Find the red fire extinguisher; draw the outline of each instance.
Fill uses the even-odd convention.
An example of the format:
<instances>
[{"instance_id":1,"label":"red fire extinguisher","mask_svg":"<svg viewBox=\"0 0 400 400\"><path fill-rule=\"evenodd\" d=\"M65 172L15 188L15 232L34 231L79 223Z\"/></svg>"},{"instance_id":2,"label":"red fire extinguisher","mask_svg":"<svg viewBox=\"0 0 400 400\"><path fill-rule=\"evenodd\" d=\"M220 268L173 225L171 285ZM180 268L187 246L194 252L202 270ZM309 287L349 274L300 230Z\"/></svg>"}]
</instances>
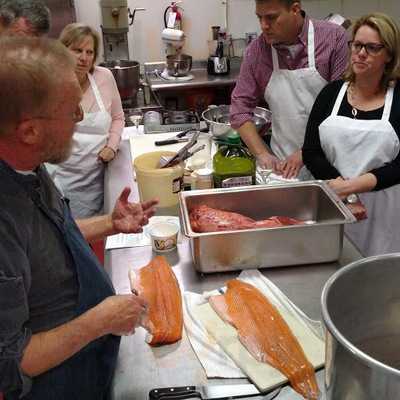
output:
<instances>
[{"instance_id":1,"label":"red fire extinguisher","mask_svg":"<svg viewBox=\"0 0 400 400\"><path fill-rule=\"evenodd\" d=\"M182 17L183 17L182 13L183 9L178 4L182 2L180 1L176 1L178 2L171 2L171 5L166 8L164 12L164 20L165 28L170 28L182 30Z\"/></svg>"}]
</instances>

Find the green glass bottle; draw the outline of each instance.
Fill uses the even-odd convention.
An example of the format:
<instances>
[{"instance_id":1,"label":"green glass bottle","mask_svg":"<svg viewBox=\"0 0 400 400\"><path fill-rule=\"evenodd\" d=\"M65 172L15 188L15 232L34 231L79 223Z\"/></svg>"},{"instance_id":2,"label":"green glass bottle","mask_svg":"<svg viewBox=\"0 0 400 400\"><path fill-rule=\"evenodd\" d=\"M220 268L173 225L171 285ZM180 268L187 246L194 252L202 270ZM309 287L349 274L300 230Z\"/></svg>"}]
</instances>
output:
<instances>
[{"instance_id":1,"label":"green glass bottle","mask_svg":"<svg viewBox=\"0 0 400 400\"><path fill-rule=\"evenodd\" d=\"M219 147L213 158L214 182L214 187L232 187L252 185L255 184L256 161L247 148L242 145L239 134L235 132L231 132L219 145Z\"/></svg>"}]
</instances>

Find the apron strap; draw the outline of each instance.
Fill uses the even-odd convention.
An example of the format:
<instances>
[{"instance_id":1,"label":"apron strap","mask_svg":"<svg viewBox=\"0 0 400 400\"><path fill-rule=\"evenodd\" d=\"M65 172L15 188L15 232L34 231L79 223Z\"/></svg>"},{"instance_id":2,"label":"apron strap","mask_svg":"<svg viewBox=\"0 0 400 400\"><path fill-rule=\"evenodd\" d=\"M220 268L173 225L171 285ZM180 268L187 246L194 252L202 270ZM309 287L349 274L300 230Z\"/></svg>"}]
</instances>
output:
<instances>
[{"instance_id":1,"label":"apron strap","mask_svg":"<svg viewBox=\"0 0 400 400\"><path fill-rule=\"evenodd\" d=\"M314 28L311 18L309 21L308 36L308 60L309 68L311 68L315 69L316 66L315 55Z\"/></svg>"},{"instance_id":2,"label":"apron strap","mask_svg":"<svg viewBox=\"0 0 400 400\"><path fill-rule=\"evenodd\" d=\"M97 85L94 78L91 73L88 73L88 78L94 94L98 105L101 112L106 112L106 110L102 99Z\"/></svg>"},{"instance_id":3,"label":"apron strap","mask_svg":"<svg viewBox=\"0 0 400 400\"><path fill-rule=\"evenodd\" d=\"M279 64L277 52L275 48L271 45L272 56L273 66L273 71L279 71Z\"/></svg>"},{"instance_id":4,"label":"apron strap","mask_svg":"<svg viewBox=\"0 0 400 400\"><path fill-rule=\"evenodd\" d=\"M332 111L331 116L337 116L339 109L345 94L349 85L349 83L348 82L344 82L342 86L336 99L335 104Z\"/></svg>"},{"instance_id":5,"label":"apron strap","mask_svg":"<svg viewBox=\"0 0 400 400\"><path fill-rule=\"evenodd\" d=\"M392 106L394 89L393 87L394 86L390 84L387 90L385 97L385 101L384 110L382 116L382 120L388 121L390 116Z\"/></svg>"},{"instance_id":6,"label":"apron strap","mask_svg":"<svg viewBox=\"0 0 400 400\"><path fill-rule=\"evenodd\" d=\"M392 85L390 85L386 93L385 97L385 101L384 110L382 116L382 120L388 121L390 116L392 106L394 90ZM349 82L344 82L336 99L334 107L332 111L331 116L337 116L339 109L345 94L348 88L349 84Z\"/></svg>"}]
</instances>

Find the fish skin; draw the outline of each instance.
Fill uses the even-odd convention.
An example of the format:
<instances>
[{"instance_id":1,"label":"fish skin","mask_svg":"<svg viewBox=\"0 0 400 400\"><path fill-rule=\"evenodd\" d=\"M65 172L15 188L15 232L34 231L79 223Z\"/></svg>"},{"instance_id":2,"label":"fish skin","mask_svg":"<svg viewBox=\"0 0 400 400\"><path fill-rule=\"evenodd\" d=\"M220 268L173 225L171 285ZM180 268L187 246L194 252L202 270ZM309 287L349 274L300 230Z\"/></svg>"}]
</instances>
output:
<instances>
[{"instance_id":1,"label":"fish skin","mask_svg":"<svg viewBox=\"0 0 400 400\"><path fill-rule=\"evenodd\" d=\"M225 321L232 324L238 331L239 340L258 361L269 364L283 373L289 380L292 387L307 400L318 400L319 390L316 381L314 368L307 359L300 344L279 312L257 288L245 282L235 279L227 282L227 290L225 294L209 298L210 304L220 317Z\"/></svg>"},{"instance_id":2,"label":"fish skin","mask_svg":"<svg viewBox=\"0 0 400 400\"><path fill-rule=\"evenodd\" d=\"M135 284L135 288L138 292L148 303L148 315L146 319L143 323L144 328L149 332L149 344L153 346L158 345L175 343L182 338L183 322L183 314L181 293L178 282L174 273L164 256L157 256L151 260L149 264L141 268L138 272Z\"/></svg>"}]
</instances>

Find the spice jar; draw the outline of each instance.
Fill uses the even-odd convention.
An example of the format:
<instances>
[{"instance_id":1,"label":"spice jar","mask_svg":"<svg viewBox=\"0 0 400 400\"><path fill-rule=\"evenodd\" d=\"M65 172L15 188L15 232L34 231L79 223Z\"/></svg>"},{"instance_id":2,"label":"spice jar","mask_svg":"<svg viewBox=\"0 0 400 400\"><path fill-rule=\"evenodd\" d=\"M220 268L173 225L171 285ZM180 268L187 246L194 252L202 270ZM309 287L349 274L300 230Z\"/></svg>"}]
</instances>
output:
<instances>
[{"instance_id":1,"label":"spice jar","mask_svg":"<svg viewBox=\"0 0 400 400\"><path fill-rule=\"evenodd\" d=\"M212 169L208 168L203 168L196 170L191 174L192 180L191 189L208 189L213 188L213 173Z\"/></svg>"}]
</instances>

